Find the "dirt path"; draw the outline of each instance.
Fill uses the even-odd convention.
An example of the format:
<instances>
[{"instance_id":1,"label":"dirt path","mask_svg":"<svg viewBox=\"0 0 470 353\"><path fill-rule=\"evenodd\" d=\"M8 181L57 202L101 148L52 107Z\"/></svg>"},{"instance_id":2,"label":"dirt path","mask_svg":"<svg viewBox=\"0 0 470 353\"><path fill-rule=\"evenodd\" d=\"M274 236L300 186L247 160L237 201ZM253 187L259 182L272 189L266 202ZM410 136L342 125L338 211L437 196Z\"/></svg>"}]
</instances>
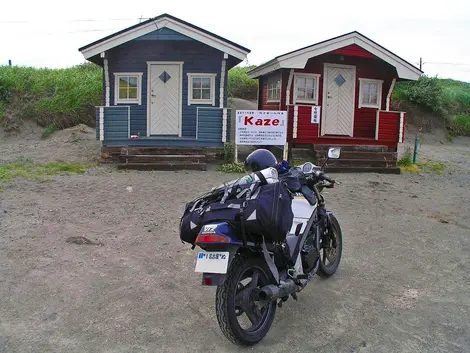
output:
<instances>
[{"instance_id":1,"label":"dirt path","mask_svg":"<svg viewBox=\"0 0 470 353\"><path fill-rule=\"evenodd\" d=\"M83 175L55 176L53 182L43 184L20 180L6 187L0 195L0 352L235 352L240 351L225 339L218 328L214 308L214 288L200 287L200 276L194 273L195 252L178 240L177 228L184 203L204 190L232 177L212 170L205 172L120 172L108 167L97 167ZM299 295L299 302L290 301L277 313L277 318L267 338L250 352L470 352L470 292L470 176L465 169L469 158L461 157L462 168L452 173L415 175L338 174L333 176L344 183L327 194L328 205L337 214L344 231L344 256L338 274L327 280L317 279ZM79 245L67 242L69 238L82 236L104 245ZM455 156L456 147L468 155L470 149L465 141L448 149ZM44 150L37 156L33 147L27 150L34 156L47 160ZM423 146L423 152L437 157L437 151ZM450 158L448 154L442 154L441 159Z\"/></svg>"}]
</instances>

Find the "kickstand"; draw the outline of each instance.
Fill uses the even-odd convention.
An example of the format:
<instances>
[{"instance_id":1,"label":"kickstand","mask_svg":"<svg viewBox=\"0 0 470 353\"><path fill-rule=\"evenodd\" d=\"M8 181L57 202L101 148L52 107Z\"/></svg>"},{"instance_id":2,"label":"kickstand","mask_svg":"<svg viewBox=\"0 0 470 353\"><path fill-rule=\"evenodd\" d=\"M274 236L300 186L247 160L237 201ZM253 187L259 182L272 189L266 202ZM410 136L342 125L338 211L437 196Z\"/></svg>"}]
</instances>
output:
<instances>
[{"instance_id":1,"label":"kickstand","mask_svg":"<svg viewBox=\"0 0 470 353\"><path fill-rule=\"evenodd\" d=\"M294 292L295 293L291 293L292 298L297 301L298 299L298 297L296 293Z\"/></svg>"}]
</instances>

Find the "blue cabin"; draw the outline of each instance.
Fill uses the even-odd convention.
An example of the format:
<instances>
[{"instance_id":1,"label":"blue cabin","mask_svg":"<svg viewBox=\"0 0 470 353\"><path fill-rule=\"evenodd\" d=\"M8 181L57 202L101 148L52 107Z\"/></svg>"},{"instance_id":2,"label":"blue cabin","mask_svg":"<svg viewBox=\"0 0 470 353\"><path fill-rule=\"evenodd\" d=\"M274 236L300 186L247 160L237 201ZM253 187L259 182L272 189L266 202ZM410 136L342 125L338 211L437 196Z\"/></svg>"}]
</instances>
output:
<instances>
[{"instance_id":1,"label":"blue cabin","mask_svg":"<svg viewBox=\"0 0 470 353\"><path fill-rule=\"evenodd\" d=\"M97 137L103 146L116 147L124 146L201 147L220 147L230 138L230 113L227 96L228 70L243 61L250 50L217 35L167 14L163 14L98 40L79 49L85 59L103 67L103 83L104 91L102 105L96 109L97 127Z\"/></svg>"}]
</instances>

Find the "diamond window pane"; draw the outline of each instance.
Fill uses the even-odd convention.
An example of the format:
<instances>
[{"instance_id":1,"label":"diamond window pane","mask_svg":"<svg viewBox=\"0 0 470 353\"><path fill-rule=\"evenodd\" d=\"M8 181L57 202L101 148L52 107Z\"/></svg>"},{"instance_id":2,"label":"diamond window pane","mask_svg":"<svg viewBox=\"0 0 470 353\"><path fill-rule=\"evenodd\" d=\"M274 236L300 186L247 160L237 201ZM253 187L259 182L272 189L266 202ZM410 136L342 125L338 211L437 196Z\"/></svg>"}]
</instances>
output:
<instances>
[{"instance_id":1,"label":"diamond window pane","mask_svg":"<svg viewBox=\"0 0 470 353\"><path fill-rule=\"evenodd\" d=\"M343 85L346 81L342 75L341 74L337 74L339 75L334 79L335 83L339 86Z\"/></svg>"},{"instance_id":2,"label":"diamond window pane","mask_svg":"<svg viewBox=\"0 0 470 353\"><path fill-rule=\"evenodd\" d=\"M202 99L210 99L210 89L203 89L201 90L202 92Z\"/></svg>"}]
</instances>

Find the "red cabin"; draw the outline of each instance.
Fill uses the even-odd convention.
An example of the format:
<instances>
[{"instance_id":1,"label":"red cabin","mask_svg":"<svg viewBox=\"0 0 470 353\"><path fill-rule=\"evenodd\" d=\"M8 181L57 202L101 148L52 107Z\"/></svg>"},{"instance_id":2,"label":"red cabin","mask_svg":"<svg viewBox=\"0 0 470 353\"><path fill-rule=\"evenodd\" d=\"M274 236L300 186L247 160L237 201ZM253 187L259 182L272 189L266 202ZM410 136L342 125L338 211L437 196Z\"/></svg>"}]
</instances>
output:
<instances>
[{"instance_id":1,"label":"red cabin","mask_svg":"<svg viewBox=\"0 0 470 353\"><path fill-rule=\"evenodd\" d=\"M289 123L288 132L288 143L290 148L301 147L308 145L375 146L382 152L394 153L395 159L398 146L403 141L406 112L390 111L391 98L395 82L403 80L417 80L422 73L419 69L358 32L352 32L277 57L255 68L248 73L250 77L259 79L259 89L258 110L287 110Z\"/></svg>"}]
</instances>

